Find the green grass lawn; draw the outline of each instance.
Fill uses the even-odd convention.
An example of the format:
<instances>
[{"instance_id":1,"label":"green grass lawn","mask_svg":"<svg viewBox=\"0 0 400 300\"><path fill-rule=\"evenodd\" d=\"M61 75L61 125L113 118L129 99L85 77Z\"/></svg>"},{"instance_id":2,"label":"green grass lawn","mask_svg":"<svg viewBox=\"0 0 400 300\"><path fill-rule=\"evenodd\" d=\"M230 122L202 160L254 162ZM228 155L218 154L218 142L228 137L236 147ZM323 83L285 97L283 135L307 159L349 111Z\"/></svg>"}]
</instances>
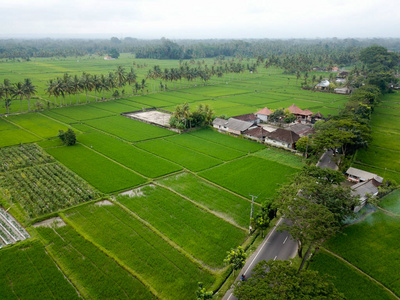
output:
<instances>
[{"instance_id":1,"label":"green grass lawn","mask_svg":"<svg viewBox=\"0 0 400 300\"><path fill-rule=\"evenodd\" d=\"M288 180L290 175L294 174L298 170L293 168L273 161L269 161L255 156L250 156L248 157L242 158L208 170L202 171L199 175L247 198L250 194L259 196L256 202L262 202L267 198L273 197L277 188Z\"/></svg>"},{"instance_id":2,"label":"green grass lawn","mask_svg":"<svg viewBox=\"0 0 400 300\"><path fill-rule=\"evenodd\" d=\"M400 218L390 216L380 211L377 211L367 217L362 221L347 227L340 233L326 242L326 246L331 250L379 281L399 296L400 296L400 274L398 271L400 267L400 245L398 241L400 240Z\"/></svg>"},{"instance_id":3,"label":"green grass lawn","mask_svg":"<svg viewBox=\"0 0 400 300\"><path fill-rule=\"evenodd\" d=\"M246 231L239 229L210 213L198 207L191 202L170 191L159 186L145 186L140 189L140 196L130 197L126 196L118 198L119 202L137 214L159 230L166 236L195 257L211 267L223 267L227 251L243 243L247 235Z\"/></svg>"},{"instance_id":4,"label":"green grass lawn","mask_svg":"<svg viewBox=\"0 0 400 300\"><path fill-rule=\"evenodd\" d=\"M155 126L121 116L113 116L110 117L86 121L85 123L91 126L99 129L105 132L116 136L128 141L133 142L152 139L171 135L175 134L174 132Z\"/></svg>"},{"instance_id":5,"label":"green grass lawn","mask_svg":"<svg viewBox=\"0 0 400 300\"><path fill-rule=\"evenodd\" d=\"M55 148L49 148L45 150L54 157L103 193L109 193L125 189L139 185L147 181L146 179L139 175L121 166L85 147L81 145L77 144L78 145Z\"/></svg>"},{"instance_id":6,"label":"green grass lawn","mask_svg":"<svg viewBox=\"0 0 400 300\"><path fill-rule=\"evenodd\" d=\"M35 240L8 248L0 251L0 294L2 299L80 299L74 288L63 275L55 264L45 251L43 246L39 241Z\"/></svg>"},{"instance_id":7,"label":"green grass lawn","mask_svg":"<svg viewBox=\"0 0 400 300\"><path fill-rule=\"evenodd\" d=\"M86 238L107 250L107 254L131 269L156 290L159 296L164 299L188 299L193 298L199 280L208 288L215 279L212 275L195 264L143 224L116 205L106 206L86 205L70 211L65 215L74 228L83 233Z\"/></svg>"},{"instance_id":8,"label":"green grass lawn","mask_svg":"<svg viewBox=\"0 0 400 300\"><path fill-rule=\"evenodd\" d=\"M203 170L222 163L222 161L212 157L204 154L176 144L165 139L158 139L134 144L138 147L159 156L172 161L192 171L198 171Z\"/></svg>"},{"instance_id":9,"label":"green grass lawn","mask_svg":"<svg viewBox=\"0 0 400 300\"><path fill-rule=\"evenodd\" d=\"M184 173L166 177L157 181L161 184L168 187L181 194L189 198L197 203L206 207L224 218L229 220L245 228L249 227L249 220L251 205L250 203L242 198L208 182L190 173ZM255 214L259 210L258 206L254 206Z\"/></svg>"},{"instance_id":10,"label":"green grass lawn","mask_svg":"<svg viewBox=\"0 0 400 300\"><path fill-rule=\"evenodd\" d=\"M395 299L394 297L377 284L353 268L326 252L321 251L312 260L310 267L310 269L318 271L320 274L324 274L331 276L330 279L338 290L345 295L346 299L351 300L356 300L363 299L368 300Z\"/></svg>"},{"instance_id":11,"label":"green grass lawn","mask_svg":"<svg viewBox=\"0 0 400 300\"><path fill-rule=\"evenodd\" d=\"M62 267L65 274L79 290L80 294L86 298L97 299L154 299L154 297L144 285L131 274L123 268L114 260L101 251L95 246L81 236L69 226L62 226L53 228L39 227L36 229L46 245L46 250L52 254L58 264Z\"/></svg>"}]
</instances>

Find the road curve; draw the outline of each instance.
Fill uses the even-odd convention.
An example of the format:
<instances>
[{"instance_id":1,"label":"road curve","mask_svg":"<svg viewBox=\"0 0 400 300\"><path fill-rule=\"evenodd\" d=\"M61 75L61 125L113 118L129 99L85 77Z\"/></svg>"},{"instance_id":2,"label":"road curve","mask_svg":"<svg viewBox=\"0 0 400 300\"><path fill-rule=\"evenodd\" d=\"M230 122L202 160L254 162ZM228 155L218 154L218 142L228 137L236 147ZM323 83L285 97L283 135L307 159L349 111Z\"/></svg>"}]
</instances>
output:
<instances>
[{"instance_id":1,"label":"road curve","mask_svg":"<svg viewBox=\"0 0 400 300\"><path fill-rule=\"evenodd\" d=\"M295 256L297 251L297 245L296 241L292 239L288 232L285 231L279 232L275 229L283 222L285 222L285 220L281 218L274 227L265 238L264 240L250 258L248 258L246 263L240 272L238 272L235 282L240 280L241 275L244 274L247 278L251 277L252 270L256 264L260 261L265 260L285 260L291 258ZM232 293L234 289L229 289L222 299L225 300L238 300Z\"/></svg>"}]
</instances>

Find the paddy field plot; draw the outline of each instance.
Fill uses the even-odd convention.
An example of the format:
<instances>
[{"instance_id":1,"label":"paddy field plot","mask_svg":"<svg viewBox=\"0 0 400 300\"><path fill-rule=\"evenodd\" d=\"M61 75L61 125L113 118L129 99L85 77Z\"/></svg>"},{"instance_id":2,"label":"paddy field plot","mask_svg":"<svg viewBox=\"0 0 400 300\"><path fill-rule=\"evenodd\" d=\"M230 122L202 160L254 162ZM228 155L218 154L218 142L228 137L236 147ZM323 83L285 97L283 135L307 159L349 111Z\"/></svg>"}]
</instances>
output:
<instances>
[{"instance_id":1,"label":"paddy field plot","mask_svg":"<svg viewBox=\"0 0 400 300\"><path fill-rule=\"evenodd\" d=\"M327 252L321 251L312 260L310 267L310 269L318 271L321 274L325 274L331 277L328 279L331 280L339 291L345 295L346 299L353 300L363 299L368 300L372 300L395 299L395 298L380 286L358 271Z\"/></svg>"},{"instance_id":2,"label":"paddy field plot","mask_svg":"<svg viewBox=\"0 0 400 300\"><path fill-rule=\"evenodd\" d=\"M38 227L36 229L41 237L45 242L46 250L51 253L56 262L62 269L65 275L78 289L80 294L84 297L94 299L155 299L148 289L135 277L121 266L114 260L80 235L69 226L64 226L51 228L47 227Z\"/></svg>"},{"instance_id":3,"label":"paddy field plot","mask_svg":"<svg viewBox=\"0 0 400 300\"><path fill-rule=\"evenodd\" d=\"M305 163L302 157L288 152L284 150L271 147L270 147L257 152L253 155L272 161L274 161L281 164L294 168L298 169L302 168L305 164Z\"/></svg>"},{"instance_id":4,"label":"paddy field plot","mask_svg":"<svg viewBox=\"0 0 400 300\"><path fill-rule=\"evenodd\" d=\"M59 130L67 131L68 127L67 125L56 121L38 113L30 113L28 114L10 116L9 115L7 119L11 122L21 127L27 131L32 133L42 138L46 138L57 137Z\"/></svg>"},{"instance_id":5,"label":"paddy field plot","mask_svg":"<svg viewBox=\"0 0 400 300\"><path fill-rule=\"evenodd\" d=\"M248 228L251 205L250 202L240 197L206 181L205 180L190 173L180 173L182 174L172 175L159 180L157 182L162 185L172 189L178 193L207 208L214 212L223 218L228 220L244 228ZM256 205L254 208L255 214L260 209Z\"/></svg>"},{"instance_id":6,"label":"paddy field plot","mask_svg":"<svg viewBox=\"0 0 400 300\"><path fill-rule=\"evenodd\" d=\"M119 196L118 201L123 205L148 222L163 234L182 248L207 265L213 267L223 267L223 261L226 256L226 252L242 244L247 236L247 232L232 225L220 218L200 208L191 202L174 193L169 190L159 186L149 185L140 188L140 195L130 197L126 196Z\"/></svg>"},{"instance_id":7,"label":"paddy field plot","mask_svg":"<svg viewBox=\"0 0 400 300\"><path fill-rule=\"evenodd\" d=\"M182 167L129 144L120 140L105 134L98 132L90 132L79 136L79 142L97 151L131 169L148 177L154 178L178 171L182 169Z\"/></svg>"},{"instance_id":8,"label":"paddy field plot","mask_svg":"<svg viewBox=\"0 0 400 300\"><path fill-rule=\"evenodd\" d=\"M18 127L11 123L6 121L7 117L0 117L0 147L4 147L18 144L22 144L35 142L41 140L41 138L25 130Z\"/></svg>"},{"instance_id":9,"label":"paddy field plot","mask_svg":"<svg viewBox=\"0 0 400 300\"><path fill-rule=\"evenodd\" d=\"M96 119L114 115L114 113L88 105L81 105L77 106L67 107L53 109L52 112L56 113L62 116L73 119L77 121L81 121L85 120Z\"/></svg>"},{"instance_id":10,"label":"paddy field plot","mask_svg":"<svg viewBox=\"0 0 400 300\"><path fill-rule=\"evenodd\" d=\"M248 93L249 91L246 89L235 88L228 84L228 85L203 86L198 86L194 88L185 89L186 94L187 93L201 95L207 97L216 97L232 95Z\"/></svg>"},{"instance_id":11,"label":"paddy field plot","mask_svg":"<svg viewBox=\"0 0 400 300\"><path fill-rule=\"evenodd\" d=\"M122 166L112 161L81 145L77 144L75 145L56 148L49 148L45 150L63 164L76 173L100 191L104 193L109 193L125 189L139 185L147 181L145 178Z\"/></svg>"},{"instance_id":12,"label":"paddy field plot","mask_svg":"<svg viewBox=\"0 0 400 300\"><path fill-rule=\"evenodd\" d=\"M249 156L233 161L199 173L199 175L211 181L228 189L245 197L249 197L250 194L259 196L256 202L262 202L267 198L273 197L280 184L283 184L289 180L290 175L294 174L297 170L291 167L272 161L253 156Z\"/></svg>"},{"instance_id":13,"label":"paddy field plot","mask_svg":"<svg viewBox=\"0 0 400 300\"><path fill-rule=\"evenodd\" d=\"M390 211L400 216L400 190L396 190L383 197L378 205L385 209Z\"/></svg>"},{"instance_id":14,"label":"paddy field plot","mask_svg":"<svg viewBox=\"0 0 400 300\"><path fill-rule=\"evenodd\" d=\"M226 134L219 133L211 129L204 129L196 131L190 133L190 134L203 139L235 149L241 151L245 153L255 152L265 148L265 145L260 144L256 142L243 139L236 137L230 136Z\"/></svg>"},{"instance_id":15,"label":"paddy field plot","mask_svg":"<svg viewBox=\"0 0 400 300\"><path fill-rule=\"evenodd\" d=\"M11 248L4 249L0 251L0 294L2 299L80 299L77 292L64 276L52 260L46 253L43 246L39 241L36 240L18 245Z\"/></svg>"},{"instance_id":16,"label":"paddy field plot","mask_svg":"<svg viewBox=\"0 0 400 300\"><path fill-rule=\"evenodd\" d=\"M377 147L372 145L371 147L357 151L356 161L365 164L381 168L382 169L386 168L400 173L400 151L392 150L384 148Z\"/></svg>"},{"instance_id":17,"label":"paddy field plot","mask_svg":"<svg viewBox=\"0 0 400 300\"><path fill-rule=\"evenodd\" d=\"M68 211L65 216L67 220L79 233L107 253L107 255L117 260L127 268L131 269L141 280L152 287L156 291L158 298L171 299L189 299L193 297L199 281L203 282L205 287L209 287L215 280L214 276L173 247L137 219L117 205L108 205L98 206L91 204Z\"/></svg>"},{"instance_id":18,"label":"paddy field plot","mask_svg":"<svg viewBox=\"0 0 400 300\"><path fill-rule=\"evenodd\" d=\"M55 111L57 110L46 110L39 113L43 115L44 115L54 120L67 124L80 123L76 120L57 113Z\"/></svg>"},{"instance_id":19,"label":"paddy field plot","mask_svg":"<svg viewBox=\"0 0 400 300\"><path fill-rule=\"evenodd\" d=\"M174 132L155 126L121 116L113 116L111 117L103 118L99 119L86 121L85 123L100 130L105 132L116 136L128 141L133 142L158 138L175 134Z\"/></svg>"},{"instance_id":20,"label":"paddy field plot","mask_svg":"<svg viewBox=\"0 0 400 300\"><path fill-rule=\"evenodd\" d=\"M156 139L135 144L135 146L150 152L156 155L176 163L190 170L195 172L209 168L217 165L222 163L222 161L213 157L204 154L190 149L176 144L165 139Z\"/></svg>"},{"instance_id":21,"label":"paddy field plot","mask_svg":"<svg viewBox=\"0 0 400 300\"><path fill-rule=\"evenodd\" d=\"M245 155L246 154L238 150L232 149L220 144L199 138L193 135L185 134L177 135L165 139L166 140L190 149L203 153L221 160L228 161Z\"/></svg>"},{"instance_id":22,"label":"paddy field plot","mask_svg":"<svg viewBox=\"0 0 400 300\"><path fill-rule=\"evenodd\" d=\"M400 296L400 274L398 271L400 267L400 245L398 241L400 240L400 218L388 215L381 211L378 211L369 215L362 221L347 227L343 231L327 241L324 245L331 251L339 255L371 276L393 291L396 295Z\"/></svg>"},{"instance_id":23,"label":"paddy field plot","mask_svg":"<svg viewBox=\"0 0 400 300\"><path fill-rule=\"evenodd\" d=\"M117 114L124 113L122 112L127 112L137 110L142 108L138 106L135 106L132 102L132 105L127 105L129 104L122 103L122 100L116 101L117 100L113 100L109 101L105 101L94 103L89 104L90 106Z\"/></svg>"}]
</instances>

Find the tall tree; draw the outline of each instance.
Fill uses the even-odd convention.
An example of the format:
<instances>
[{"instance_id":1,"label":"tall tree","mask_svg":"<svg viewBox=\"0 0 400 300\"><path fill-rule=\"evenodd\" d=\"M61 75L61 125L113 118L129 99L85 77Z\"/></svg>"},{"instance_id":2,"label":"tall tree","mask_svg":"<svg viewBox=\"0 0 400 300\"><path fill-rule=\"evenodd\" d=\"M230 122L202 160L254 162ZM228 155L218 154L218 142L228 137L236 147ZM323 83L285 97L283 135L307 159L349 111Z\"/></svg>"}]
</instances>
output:
<instances>
[{"instance_id":1,"label":"tall tree","mask_svg":"<svg viewBox=\"0 0 400 300\"><path fill-rule=\"evenodd\" d=\"M35 95L36 91L37 93L36 86L32 83L31 79L27 78L25 80L24 78L23 88L24 92L24 96L25 96L28 102L28 110L31 111L31 109L30 100L32 95Z\"/></svg>"},{"instance_id":2,"label":"tall tree","mask_svg":"<svg viewBox=\"0 0 400 300\"><path fill-rule=\"evenodd\" d=\"M83 72L81 78L81 83L84 90L85 90L87 103L89 103L89 94L88 96L89 91L92 91L94 87L92 77L91 75L85 72Z\"/></svg>"},{"instance_id":3,"label":"tall tree","mask_svg":"<svg viewBox=\"0 0 400 300\"><path fill-rule=\"evenodd\" d=\"M246 281L234 284L234 294L238 299L243 300L276 299L315 299L338 300L345 298L335 287L326 275L320 275L317 271L307 270L303 270L299 272L293 267L289 261L268 261L263 260L256 265L252 272L252 276Z\"/></svg>"},{"instance_id":4,"label":"tall tree","mask_svg":"<svg viewBox=\"0 0 400 300\"><path fill-rule=\"evenodd\" d=\"M23 84L22 82L19 82L14 84L14 88L12 92L13 99L14 98L19 98L21 107L20 106L21 114L23 110L23 106L22 101L24 96L25 96Z\"/></svg>"},{"instance_id":5,"label":"tall tree","mask_svg":"<svg viewBox=\"0 0 400 300\"><path fill-rule=\"evenodd\" d=\"M224 261L225 263L230 264L233 266L233 273L234 275L235 271L241 269L244 265L247 255L244 250L240 245L237 249L231 249L231 250L227 252L227 256Z\"/></svg>"},{"instance_id":6,"label":"tall tree","mask_svg":"<svg viewBox=\"0 0 400 300\"><path fill-rule=\"evenodd\" d=\"M126 81L126 77L127 75L124 67L119 65L115 73L116 75L118 86L120 88L125 85Z\"/></svg>"},{"instance_id":7,"label":"tall tree","mask_svg":"<svg viewBox=\"0 0 400 300\"><path fill-rule=\"evenodd\" d=\"M11 97L13 93L14 89L14 87L11 83L9 79L4 79L4 80L0 87L1 90L4 95L5 106L7 110L7 114L9 114L9 108L11 104Z\"/></svg>"}]
</instances>

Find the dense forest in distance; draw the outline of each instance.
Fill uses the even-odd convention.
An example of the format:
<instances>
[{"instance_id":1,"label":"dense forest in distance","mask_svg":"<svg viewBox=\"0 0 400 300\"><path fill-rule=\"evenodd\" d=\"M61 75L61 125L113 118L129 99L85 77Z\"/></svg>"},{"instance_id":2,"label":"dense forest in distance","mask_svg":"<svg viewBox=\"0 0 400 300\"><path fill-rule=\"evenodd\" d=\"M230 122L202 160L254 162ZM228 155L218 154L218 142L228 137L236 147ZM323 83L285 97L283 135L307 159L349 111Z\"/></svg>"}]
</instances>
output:
<instances>
[{"instance_id":1,"label":"dense forest in distance","mask_svg":"<svg viewBox=\"0 0 400 300\"><path fill-rule=\"evenodd\" d=\"M171 40L164 38L156 40L147 40L128 37L121 39L114 37L109 39L0 39L0 59L28 59L38 57L59 57L93 55L106 55L116 51L122 53L133 53L138 58L169 59L185 59L208 58L221 56L252 57L262 57L289 55L302 55L304 59L310 59L309 56L317 56L321 63L332 63L342 65L351 64L357 60L360 49L373 45L380 45L391 51L400 52L400 38L342 39L335 38L317 39L245 39L241 40L225 39L191 40Z\"/></svg>"}]
</instances>

